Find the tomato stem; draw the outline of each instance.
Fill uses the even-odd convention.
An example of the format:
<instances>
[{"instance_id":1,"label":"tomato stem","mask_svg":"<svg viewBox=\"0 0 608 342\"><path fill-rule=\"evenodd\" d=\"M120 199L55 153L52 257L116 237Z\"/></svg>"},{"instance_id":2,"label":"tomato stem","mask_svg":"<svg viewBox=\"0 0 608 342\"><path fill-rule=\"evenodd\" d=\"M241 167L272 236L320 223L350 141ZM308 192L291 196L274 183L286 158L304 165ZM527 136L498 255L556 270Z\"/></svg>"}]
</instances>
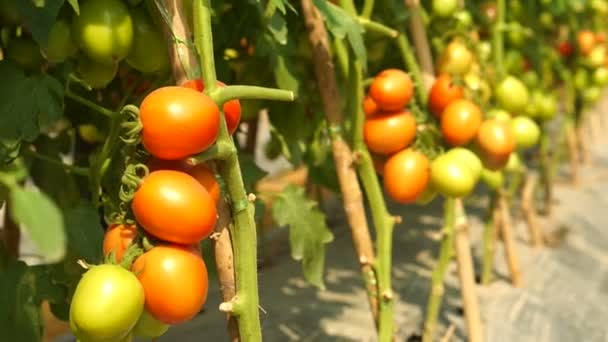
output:
<instances>
[{"instance_id":1,"label":"tomato stem","mask_svg":"<svg viewBox=\"0 0 608 342\"><path fill-rule=\"evenodd\" d=\"M214 145L205 151L199 154L188 159L188 163L193 165L198 164L204 163L211 160L225 160L227 159L236 152L234 144L224 141L217 141Z\"/></svg>"},{"instance_id":2,"label":"tomato stem","mask_svg":"<svg viewBox=\"0 0 608 342\"><path fill-rule=\"evenodd\" d=\"M425 106L428 100L428 96L427 92L420 67L417 61L406 33L402 31L396 40L397 46L400 52L403 59L405 65L409 71L412 76L416 90L416 95L419 102L421 106Z\"/></svg>"},{"instance_id":3,"label":"tomato stem","mask_svg":"<svg viewBox=\"0 0 608 342\"><path fill-rule=\"evenodd\" d=\"M492 42L493 46L494 60L494 65L496 69L497 77L498 81L502 80L505 76L504 59L504 45L503 28L505 25L505 17L506 7L505 0L497 0L496 5L496 21L494 25L493 32Z\"/></svg>"},{"instance_id":4,"label":"tomato stem","mask_svg":"<svg viewBox=\"0 0 608 342\"><path fill-rule=\"evenodd\" d=\"M363 6L360 16L363 18L369 19L370 18L374 7L375 1L373 0L365 0Z\"/></svg>"},{"instance_id":5,"label":"tomato stem","mask_svg":"<svg viewBox=\"0 0 608 342\"><path fill-rule=\"evenodd\" d=\"M497 230L497 226L499 222L497 206L498 192L493 192L489 209L483 232L483 251L482 272L481 283L484 285L489 285L493 277L493 272L495 244L498 231Z\"/></svg>"},{"instance_id":6,"label":"tomato stem","mask_svg":"<svg viewBox=\"0 0 608 342\"><path fill-rule=\"evenodd\" d=\"M105 116L109 118L112 118L117 115L117 113L99 105L73 92L68 88L67 88L65 92L65 96L91 109L96 112Z\"/></svg>"},{"instance_id":7,"label":"tomato stem","mask_svg":"<svg viewBox=\"0 0 608 342\"><path fill-rule=\"evenodd\" d=\"M80 167L63 163L62 161L55 159L49 156L44 155L33 150L28 148L23 149L23 153L34 158L59 167L62 168L68 172L77 175L85 177L89 177L90 168L85 167Z\"/></svg>"},{"instance_id":8,"label":"tomato stem","mask_svg":"<svg viewBox=\"0 0 608 342\"><path fill-rule=\"evenodd\" d=\"M372 32L384 35L390 38L396 38L399 36L399 32L387 26L382 24L363 17L357 17L357 21L366 29L366 31Z\"/></svg>"},{"instance_id":9,"label":"tomato stem","mask_svg":"<svg viewBox=\"0 0 608 342\"><path fill-rule=\"evenodd\" d=\"M444 279L446 271L450 261L454 254L453 248L454 242L455 220L455 199L447 197L444 202L444 225L441 231L442 237L438 260L432 274L431 287L427 303L426 318L424 325L422 340L424 342L431 342L435 340L434 338L438 316L441 306L444 290Z\"/></svg>"},{"instance_id":10,"label":"tomato stem","mask_svg":"<svg viewBox=\"0 0 608 342\"><path fill-rule=\"evenodd\" d=\"M230 86L219 88L219 87L214 90L209 92L210 97L219 105L234 99L260 99L282 101L295 101L295 95L292 91L256 86L250 86L236 85L234 86Z\"/></svg>"}]
</instances>

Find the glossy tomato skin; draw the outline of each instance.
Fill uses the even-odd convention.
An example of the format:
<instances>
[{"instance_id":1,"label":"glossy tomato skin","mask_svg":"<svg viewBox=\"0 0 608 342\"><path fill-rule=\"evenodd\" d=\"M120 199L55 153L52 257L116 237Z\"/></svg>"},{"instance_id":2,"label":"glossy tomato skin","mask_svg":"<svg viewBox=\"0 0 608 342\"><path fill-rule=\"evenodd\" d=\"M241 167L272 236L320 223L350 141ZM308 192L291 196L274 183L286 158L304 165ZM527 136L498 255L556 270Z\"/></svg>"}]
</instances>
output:
<instances>
[{"instance_id":1,"label":"glossy tomato skin","mask_svg":"<svg viewBox=\"0 0 608 342\"><path fill-rule=\"evenodd\" d=\"M217 217L216 205L212 197L198 181L186 173L170 170L160 170L151 173L143 179L142 183L136 192L132 204L133 213L140 225L150 234L165 241L188 245L195 244L210 235L213 230Z\"/></svg>"},{"instance_id":2,"label":"glossy tomato skin","mask_svg":"<svg viewBox=\"0 0 608 342\"><path fill-rule=\"evenodd\" d=\"M207 164L203 163L194 165L190 165L182 160L178 161L176 160L164 160L153 158L146 163L150 171L167 170L171 170L185 172L197 180L204 187L214 200L216 204L219 200L221 192L219 184L212 169Z\"/></svg>"},{"instance_id":3,"label":"glossy tomato skin","mask_svg":"<svg viewBox=\"0 0 608 342\"><path fill-rule=\"evenodd\" d=\"M241 105L239 100L236 99L225 102L223 106L223 110L225 117L228 129L230 134L233 134L237 129L240 122L242 110ZM202 92L204 91L204 82L200 79L196 79L194 80L189 80L182 84L182 87L186 87ZM220 87L226 87L226 84L222 83L221 81L217 81L217 85Z\"/></svg>"},{"instance_id":4,"label":"glossy tomato skin","mask_svg":"<svg viewBox=\"0 0 608 342\"><path fill-rule=\"evenodd\" d=\"M473 56L471 52L464 43L458 40L454 40L448 44L438 59L438 68L440 73L444 73L461 76L467 74L471 68L473 63Z\"/></svg>"},{"instance_id":5,"label":"glossy tomato skin","mask_svg":"<svg viewBox=\"0 0 608 342\"><path fill-rule=\"evenodd\" d=\"M502 172L497 170L491 170L484 168L481 173L481 180L491 189L496 190L502 188L502 187L504 183L504 177Z\"/></svg>"},{"instance_id":6,"label":"glossy tomato skin","mask_svg":"<svg viewBox=\"0 0 608 342\"><path fill-rule=\"evenodd\" d=\"M383 180L385 190L394 201L401 203L413 203L424 193L429 181L430 174L428 158L420 152L410 149L406 149L395 154L388 159L384 165Z\"/></svg>"},{"instance_id":7,"label":"glossy tomato skin","mask_svg":"<svg viewBox=\"0 0 608 342\"><path fill-rule=\"evenodd\" d=\"M482 114L480 108L472 102L463 99L455 101L448 105L441 115L441 129L444 139L451 145L457 146L460 145L464 145L471 141L476 135L482 120Z\"/></svg>"},{"instance_id":8,"label":"glossy tomato skin","mask_svg":"<svg viewBox=\"0 0 608 342\"><path fill-rule=\"evenodd\" d=\"M118 65L114 63L108 64L101 64L90 60L89 58L83 56L78 59L77 70L80 77L83 81L94 89L100 89L106 87L115 77L118 71Z\"/></svg>"},{"instance_id":9,"label":"glossy tomato skin","mask_svg":"<svg viewBox=\"0 0 608 342\"><path fill-rule=\"evenodd\" d=\"M144 289L134 274L117 265L102 265L94 266L85 273L79 282L73 296L70 308L70 326L74 334L79 340L95 342L118 341L129 337L130 331L139 319L144 307Z\"/></svg>"},{"instance_id":10,"label":"glossy tomato skin","mask_svg":"<svg viewBox=\"0 0 608 342\"><path fill-rule=\"evenodd\" d=\"M525 116L515 116L510 122L513 131L516 144L517 148L524 149L530 148L536 146L540 139L540 128L536 122L530 118Z\"/></svg>"},{"instance_id":11,"label":"glossy tomato skin","mask_svg":"<svg viewBox=\"0 0 608 342\"><path fill-rule=\"evenodd\" d=\"M380 110L378 106L375 102L370 96L366 96L363 102L363 110L367 118L368 117L378 114Z\"/></svg>"},{"instance_id":12,"label":"glossy tomato skin","mask_svg":"<svg viewBox=\"0 0 608 342\"><path fill-rule=\"evenodd\" d=\"M494 93L496 97L497 101L501 108L502 108L513 114L517 114L525 109L529 99L529 94L525 84L517 78L513 76L508 76L500 82L496 88Z\"/></svg>"},{"instance_id":13,"label":"glossy tomato skin","mask_svg":"<svg viewBox=\"0 0 608 342\"><path fill-rule=\"evenodd\" d=\"M220 119L219 108L210 98L199 92L183 87L170 86L157 89L150 93L142 102L140 106L140 118L143 126L142 141L145 148L154 156L163 159L171 160L180 159L202 152L213 144L218 136Z\"/></svg>"},{"instance_id":14,"label":"glossy tomato skin","mask_svg":"<svg viewBox=\"0 0 608 342\"><path fill-rule=\"evenodd\" d=\"M446 18L450 17L455 13L458 8L458 0L432 0L432 8L433 14L441 18Z\"/></svg>"},{"instance_id":15,"label":"glossy tomato skin","mask_svg":"<svg viewBox=\"0 0 608 342\"><path fill-rule=\"evenodd\" d=\"M116 224L110 226L106 231L103 242L103 250L104 256L108 256L112 252L114 252L115 258L117 263L120 263L126 250L137 236L137 228L133 225Z\"/></svg>"},{"instance_id":16,"label":"glossy tomato skin","mask_svg":"<svg viewBox=\"0 0 608 342\"><path fill-rule=\"evenodd\" d=\"M439 193L447 197L464 197L471 193L476 185L476 181L472 170L464 161L459 158L445 154L444 153L431 162L431 172L430 185Z\"/></svg>"},{"instance_id":17,"label":"glossy tomato skin","mask_svg":"<svg viewBox=\"0 0 608 342\"><path fill-rule=\"evenodd\" d=\"M149 339L156 338L162 335L169 329L169 325L159 321L152 316L147 310L143 310L142 314L134 327L132 332L134 336Z\"/></svg>"},{"instance_id":18,"label":"glossy tomato skin","mask_svg":"<svg viewBox=\"0 0 608 342\"><path fill-rule=\"evenodd\" d=\"M442 112L449 104L457 100L464 98L464 89L461 87L453 84L451 76L448 74L441 74L435 81L429 93L429 107L431 111L436 117L440 118Z\"/></svg>"},{"instance_id":19,"label":"glossy tomato skin","mask_svg":"<svg viewBox=\"0 0 608 342\"><path fill-rule=\"evenodd\" d=\"M98 63L107 64L115 63L126 57L131 48L133 39L133 25L131 17L127 7L124 3L119 0L89 0L80 5L80 14L74 16L73 29L74 38L90 59Z\"/></svg>"},{"instance_id":20,"label":"glossy tomato skin","mask_svg":"<svg viewBox=\"0 0 608 342\"><path fill-rule=\"evenodd\" d=\"M479 129L476 140L477 144L487 156L497 158L507 158L515 149L516 145L515 136L511 125L507 122L494 119L488 119L482 123Z\"/></svg>"},{"instance_id":21,"label":"glossy tomato skin","mask_svg":"<svg viewBox=\"0 0 608 342\"><path fill-rule=\"evenodd\" d=\"M371 118L367 118L364 124L364 139L369 149L373 152L385 155L394 153L407 147L413 142L416 132L416 123L415 119L411 113L407 111L401 111L403 112L385 113L379 114Z\"/></svg>"},{"instance_id":22,"label":"glossy tomato skin","mask_svg":"<svg viewBox=\"0 0 608 342\"><path fill-rule=\"evenodd\" d=\"M131 11L133 26L133 40L132 47L126 58L127 63L133 68L143 73L152 73L164 70L168 67L169 59L164 39L161 32L154 24L146 11L142 8L136 8Z\"/></svg>"},{"instance_id":23,"label":"glossy tomato skin","mask_svg":"<svg viewBox=\"0 0 608 342\"><path fill-rule=\"evenodd\" d=\"M589 55L596 44L596 38L595 34L591 31L587 30L583 30L578 32L576 38L578 46L579 51L584 55Z\"/></svg>"},{"instance_id":24,"label":"glossy tomato skin","mask_svg":"<svg viewBox=\"0 0 608 342\"><path fill-rule=\"evenodd\" d=\"M388 69L379 73L372 82L369 89L369 96L375 101L379 108L385 111L398 111L403 109L409 102L413 95L413 83L409 75L402 70L394 69Z\"/></svg>"},{"instance_id":25,"label":"glossy tomato skin","mask_svg":"<svg viewBox=\"0 0 608 342\"><path fill-rule=\"evenodd\" d=\"M481 174L483 166L480 159L475 153L468 149L460 147L449 149L446 153L449 157L454 158L461 160L464 164L470 168L474 177L477 182Z\"/></svg>"},{"instance_id":26,"label":"glossy tomato skin","mask_svg":"<svg viewBox=\"0 0 608 342\"><path fill-rule=\"evenodd\" d=\"M132 269L143 286L145 294L145 308L153 318L166 324L177 324L191 319L198 313L206 301L208 290L208 276L206 267L203 260L192 247L175 245L162 245L153 248L138 258L133 265Z\"/></svg>"}]
</instances>

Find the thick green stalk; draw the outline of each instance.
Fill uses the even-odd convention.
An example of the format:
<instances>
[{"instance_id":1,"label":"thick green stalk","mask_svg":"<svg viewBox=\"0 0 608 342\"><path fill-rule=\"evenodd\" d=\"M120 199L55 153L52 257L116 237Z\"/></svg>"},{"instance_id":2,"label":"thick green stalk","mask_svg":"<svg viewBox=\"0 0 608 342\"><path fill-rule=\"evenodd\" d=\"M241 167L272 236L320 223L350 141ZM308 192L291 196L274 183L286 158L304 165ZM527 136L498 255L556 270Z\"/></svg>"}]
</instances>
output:
<instances>
[{"instance_id":1,"label":"thick green stalk","mask_svg":"<svg viewBox=\"0 0 608 342\"><path fill-rule=\"evenodd\" d=\"M399 49L405 64L406 65L414 80L414 83L416 87L416 95L420 104L423 106L426 105L428 96L427 92L422 75L422 73L411 46L406 34L407 33L400 29L400 33L396 40L397 46Z\"/></svg>"},{"instance_id":2,"label":"thick green stalk","mask_svg":"<svg viewBox=\"0 0 608 342\"><path fill-rule=\"evenodd\" d=\"M377 175L369 152L363 138L363 127L364 115L361 105L363 98L363 84L362 65L355 59L351 59L349 72L350 108L355 120L353 147L359 158L357 165L360 179L369 202L376 232L376 262L375 266L378 284L378 294L379 312L378 325L379 341L391 341L394 333L394 305L391 281L392 251L392 241L395 219L388 211Z\"/></svg>"},{"instance_id":3,"label":"thick green stalk","mask_svg":"<svg viewBox=\"0 0 608 342\"><path fill-rule=\"evenodd\" d=\"M496 216L496 210L498 193L494 192L492 195L491 203L483 230L483 250L482 273L481 281L483 285L488 285L492 280L493 276L494 254L497 230L495 226L499 223Z\"/></svg>"},{"instance_id":4,"label":"thick green stalk","mask_svg":"<svg viewBox=\"0 0 608 342\"><path fill-rule=\"evenodd\" d=\"M446 271L450 261L454 254L455 208L455 198L446 198L444 204L444 225L442 231L442 238L438 260L432 275L431 289L427 304L426 317L422 339L423 342L431 342L435 341L434 337L439 313L444 292L444 279Z\"/></svg>"},{"instance_id":5,"label":"thick green stalk","mask_svg":"<svg viewBox=\"0 0 608 342\"><path fill-rule=\"evenodd\" d=\"M492 39L494 58L494 64L496 69L497 75L497 80L502 80L506 76L505 74L506 72L504 66L504 39L503 30L505 26L505 17L506 7L505 0L497 0L496 3L497 16L496 21L494 25L493 32L493 39Z\"/></svg>"}]
</instances>

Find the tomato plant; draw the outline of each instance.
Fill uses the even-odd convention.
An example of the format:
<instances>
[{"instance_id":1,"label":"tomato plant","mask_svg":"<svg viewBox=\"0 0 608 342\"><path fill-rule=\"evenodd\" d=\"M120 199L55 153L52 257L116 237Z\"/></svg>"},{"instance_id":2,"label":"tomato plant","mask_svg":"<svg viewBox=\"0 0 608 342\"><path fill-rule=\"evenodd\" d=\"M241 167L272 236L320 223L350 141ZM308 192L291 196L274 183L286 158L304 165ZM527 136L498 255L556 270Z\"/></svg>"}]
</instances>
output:
<instances>
[{"instance_id":1,"label":"tomato plant","mask_svg":"<svg viewBox=\"0 0 608 342\"><path fill-rule=\"evenodd\" d=\"M130 246L137 234L137 228L134 226L120 224L118 225L113 225L108 228L105 234L103 242L103 252L106 257L111 253L114 253L116 262L120 263L126 250Z\"/></svg>"},{"instance_id":2,"label":"tomato plant","mask_svg":"<svg viewBox=\"0 0 608 342\"><path fill-rule=\"evenodd\" d=\"M133 30L133 39L132 46L126 58L127 63L136 70L146 73L157 72L166 69L169 63L164 40L160 31L156 28L146 12L143 8L138 8L130 12L132 20ZM158 51L151 54L150 51Z\"/></svg>"},{"instance_id":3,"label":"tomato plant","mask_svg":"<svg viewBox=\"0 0 608 342\"><path fill-rule=\"evenodd\" d=\"M411 203L419 199L426 189L429 179L429 162L427 157L421 153L411 149L406 149L391 156L386 162L384 166L383 175L384 188L392 199L401 203Z\"/></svg>"},{"instance_id":4,"label":"tomato plant","mask_svg":"<svg viewBox=\"0 0 608 342\"><path fill-rule=\"evenodd\" d=\"M379 108L386 111L395 111L403 109L409 102L413 95L413 84L411 78L403 71L396 69L387 69L378 74L371 83L369 91L369 96L375 101Z\"/></svg>"},{"instance_id":5,"label":"tomato plant","mask_svg":"<svg viewBox=\"0 0 608 342\"><path fill-rule=\"evenodd\" d=\"M456 155L443 154L431 162L431 172L430 181L433 188L444 196L453 197L462 197L466 196L472 192L477 181L475 178L474 170L469 166L468 160Z\"/></svg>"},{"instance_id":6,"label":"tomato plant","mask_svg":"<svg viewBox=\"0 0 608 342\"><path fill-rule=\"evenodd\" d=\"M229 131L232 135L236 130L240 122L241 116L241 105L239 100L231 100L226 102L223 106L223 110L228 128ZM189 80L182 84L183 87L194 89L200 92L204 91L205 88L202 79L197 79L195 80ZM225 87L226 85L218 80L218 86Z\"/></svg>"},{"instance_id":7,"label":"tomato plant","mask_svg":"<svg viewBox=\"0 0 608 342\"><path fill-rule=\"evenodd\" d=\"M364 138L367 145L370 150L376 153L385 155L394 153L410 145L414 140L416 132L416 124L415 119L411 113L406 111L391 113L383 113L366 119L364 127Z\"/></svg>"},{"instance_id":8,"label":"tomato plant","mask_svg":"<svg viewBox=\"0 0 608 342\"><path fill-rule=\"evenodd\" d=\"M528 91L523 83L518 79L512 76L508 76L502 81L498 85L495 90L495 94L498 104L504 109L514 114L517 114L525 108L528 103L529 97Z\"/></svg>"},{"instance_id":9,"label":"tomato plant","mask_svg":"<svg viewBox=\"0 0 608 342\"><path fill-rule=\"evenodd\" d=\"M441 115L441 131L444 138L450 145L464 145L471 141L476 135L482 120L482 113L478 106L468 100L463 99L452 102L451 104L447 106Z\"/></svg>"},{"instance_id":10,"label":"tomato plant","mask_svg":"<svg viewBox=\"0 0 608 342\"><path fill-rule=\"evenodd\" d=\"M447 74L441 74L435 81L429 93L429 107L431 111L435 116L440 117L444 109L451 103L457 100L464 98L464 89L461 87L452 83L452 78Z\"/></svg>"}]
</instances>

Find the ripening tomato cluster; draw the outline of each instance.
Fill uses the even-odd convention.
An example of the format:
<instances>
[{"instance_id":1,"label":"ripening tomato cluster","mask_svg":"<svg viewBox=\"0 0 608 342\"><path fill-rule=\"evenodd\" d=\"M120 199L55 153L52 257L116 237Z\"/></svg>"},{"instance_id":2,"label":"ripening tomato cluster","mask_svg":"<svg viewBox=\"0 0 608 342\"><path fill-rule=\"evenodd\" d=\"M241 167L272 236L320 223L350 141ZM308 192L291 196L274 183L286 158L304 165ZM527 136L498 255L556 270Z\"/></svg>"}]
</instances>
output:
<instances>
[{"instance_id":1,"label":"ripening tomato cluster","mask_svg":"<svg viewBox=\"0 0 608 342\"><path fill-rule=\"evenodd\" d=\"M133 198L131 206L136 221L146 234L160 241L134 260L130 272L117 265L99 265L88 271L79 284L72 303L70 320L73 332L82 341L130 340L131 336L154 338L164 333L170 325L184 322L195 316L205 303L208 290L207 270L197 246L212 233L217 219L216 205L220 197L220 187L211 168L205 164L189 165L185 159L212 147L219 133L220 113L216 104L202 92L205 88L200 80L187 81L182 87L164 87L151 92L140 105L140 117L142 125L142 144L152 156L148 163L150 173L144 177ZM114 256L116 263L121 262L138 236L136 225L110 225L105 236L103 246L104 256ZM228 128L231 133L235 131L240 119L240 102L236 100L223 104ZM106 326L96 322L91 312L101 315L121 315L120 324ZM100 283L113 287L105 292ZM86 303L93 297L96 307ZM105 312L114 306L120 309ZM124 300L127 293L130 300Z\"/></svg>"}]
</instances>

